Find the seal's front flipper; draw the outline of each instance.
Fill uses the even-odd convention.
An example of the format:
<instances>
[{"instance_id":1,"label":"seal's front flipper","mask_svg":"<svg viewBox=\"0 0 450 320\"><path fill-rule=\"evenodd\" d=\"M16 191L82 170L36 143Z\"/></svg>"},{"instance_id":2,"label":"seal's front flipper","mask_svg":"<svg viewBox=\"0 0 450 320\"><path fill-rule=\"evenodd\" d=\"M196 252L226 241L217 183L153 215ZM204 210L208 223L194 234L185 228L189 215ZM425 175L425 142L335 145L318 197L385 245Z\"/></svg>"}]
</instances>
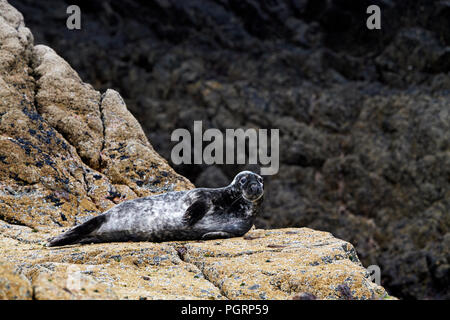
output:
<instances>
[{"instance_id":1,"label":"seal's front flipper","mask_svg":"<svg viewBox=\"0 0 450 320\"><path fill-rule=\"evenodd\" d=\"M205 234L202 236L202 240L206 240L224 238L228 238L233 237L233 234L226 232L220 231L216 231L218 232L209 232Z\"/></svg>"},{"instance_id":2,"label":"seal's front flipper","mask_svg":"<svg viewBox=\"0 0 450 320\"><path fill-rule=\"evenodd\" d=\"M89 237L89 235L100 227L106 220L106 215L102 214L92 218L84 223L80 225L75 227L67 232L60 235L56 237L49 239L47 245L48 247L59 246L82 242L84 240Z\"/></svg>"},{"instance_id":3,"label":"seal's front flipper","mask_svg":"<svg viewBox=\"0 0 450 320\"><path fill-rule=\"evenodd\" d=\"M206 214L209 209L208 203L204 200L203 199L200 199L196 200L187 208L185 214L184 212L183 220L190 226L194 225L197 222Z\"/></svg>"}]
</instances>

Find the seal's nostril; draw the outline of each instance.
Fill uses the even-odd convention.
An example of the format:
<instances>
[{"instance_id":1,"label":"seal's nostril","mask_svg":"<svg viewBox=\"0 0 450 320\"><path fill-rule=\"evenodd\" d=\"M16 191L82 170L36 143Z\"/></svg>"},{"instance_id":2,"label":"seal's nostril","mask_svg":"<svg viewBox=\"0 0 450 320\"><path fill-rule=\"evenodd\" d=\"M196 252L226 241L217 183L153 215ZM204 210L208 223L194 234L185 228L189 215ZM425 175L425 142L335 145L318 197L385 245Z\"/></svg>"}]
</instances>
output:
<instances>
[{"instance_id":1,"label":"seal's nostril","mask_svg":"<svg viewBox=\"0 0 450 320\"><path fill-rule=\"evenodd\" d=\"M254 184L251 184L249 188L251 193L256 194L258 190L258 188L257 184L253 183Z\"/></svg>"}]
</instances>

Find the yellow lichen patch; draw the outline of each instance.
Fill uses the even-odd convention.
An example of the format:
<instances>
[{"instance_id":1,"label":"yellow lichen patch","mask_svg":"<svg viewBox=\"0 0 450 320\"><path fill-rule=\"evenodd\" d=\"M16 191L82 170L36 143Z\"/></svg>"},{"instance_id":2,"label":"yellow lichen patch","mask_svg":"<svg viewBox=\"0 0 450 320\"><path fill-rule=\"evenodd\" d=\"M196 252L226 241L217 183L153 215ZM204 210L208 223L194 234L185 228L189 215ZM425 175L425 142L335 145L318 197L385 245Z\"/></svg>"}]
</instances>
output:
<instances>
[{"instance_id":1,"label":"yellow lichen patch","mask_svg":"<svg viewBox=\"0 0 450 320\"><path fill-rule=\"evenodd\" d=\"M320 299L370 299L382 297L385 293L384 289L370 281L366 269L362 267L354 249L349 243L335 238L329 233L316 231L306 228L292 229L258 230L250 231L246 236L238 238L185 244L186 252L184 256L186 261L198 266L209 280L219 287L225 296L232 299L289 299L299 293L310 293ZM346 287L351 294L346 295Z\"/></svg>"},{"instance_id":2,"label":"yellow lichen patch","mask_svg":"<svg viewBox=\"0 0 450 320\"><path fill-rule=\"evenodd\" d=\"M113 243L71 246L50 248L43 246L46 239L59 233L61 229L53 230L49 232L37 231L24 226L10 225L1 221L0 226L0 256L7 261L10 266L16 268L20 267L23 275L27 276L34 289L36 299L220 299L224 298L216 287L204 278L202 273L196 266L182 261L173 246L167 244L149 243Z\"/></svg>"},{"instance_id":3,"label":"yellow lichen patch","mask_svg":"<svg viewBox=\"0 0 450 320\"><path fill-rule=\"evenodd\" d=\"M329 233L306 229L251 230L245 237L218 240L157 243L146 242L106 243L57 247L45 247L46 239L61 233L65 228L40 230L0 222L0 255L12 270L18 270L33 285L36 299L249 299L291 299L298 294L309 293L320 299L375 299L387 296L385 290L370 281L366 269L362 267L351 244L335 238Z\"/></svg>"},{"instance_id":4,"label":"yellow lichen patch","mask_svg":"<svg viewBox=\"0 0 450 320\"><path fill-rule=\"evenodd\" d=\"M84 211L91 211L95 212L97 211L97 207L93 204L93 202L86 197L83 197L79 202L79 208Z\"/></svg>"},{"instance_id":5,"label":"yellow lichen patch","mask_svg":"<svg viewBox=\"0 0 450 320\"><path fill-rule=\"evenodd\" d=\"M31 300L33 291L30 283L24 276L13 270L12 266L0 260L0 300Z\"/></svg>"},{"instance_id":6,"label":"yellow lichen patch","mask_svg":"<svg viewBox=\"0 0 450 320\"><path fill-rule=\"evenodd\" d=\"M33 267L34 275L33 279L34 295L35 299L42 300L67 300L118 299L117 295L106 285L100 282L92 275L91 266L82 266L69 264L53 263L49 263L44 265L37 265Z\"/></svg>"},{"instance_id":7,"label":"yellow lichen patch","mask_svg":"<svg viewBox=\"0 0 450 320\"><path fill-rule=\"evenodd\" d=\"M147 139L142 129L137 121L128 110L123 100L116 91L109 89L103 96L101 105L104 125L105 139L104 147L102 151L102 173L109 177L114 184L119 184L126 185L131 188L136 195L140 197L164 192L191 189L194 186L185 178L176 174L170 167L165 159L161 158L155 151Z\"/></svg>"}]
</instances>

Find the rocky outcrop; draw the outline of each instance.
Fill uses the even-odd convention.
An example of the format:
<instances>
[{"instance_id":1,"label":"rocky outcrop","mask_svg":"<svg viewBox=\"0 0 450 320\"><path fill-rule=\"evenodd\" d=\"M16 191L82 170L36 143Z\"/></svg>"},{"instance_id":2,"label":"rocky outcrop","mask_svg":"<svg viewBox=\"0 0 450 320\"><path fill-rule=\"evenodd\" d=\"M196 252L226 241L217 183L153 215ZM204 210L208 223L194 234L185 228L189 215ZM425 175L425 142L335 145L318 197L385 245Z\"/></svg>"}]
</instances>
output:
<instances>
[{"instance_id":1,"label":"rocky outcrop","mask_svg":"<svg viewBox=\"0 0 450 320\"><path fill-rule=\"evenodd\" d=\"M8 224L0 221L0 270L5 263L10 270L0 276L0 298L40 299L292 299L306 293L318 299L391 299L384 289L371 281L368 272L361 264L352 245L327 233L306 229L253 230L244 237L222 240L156 243L119 243L66 246L58 248L44 247L45 239L61 232L60 228L44 232L34 230L28 227ZM5 294L5 280L12 284Z\"/></svg>"},{"instance_id":2,"label":"rocky outcrop","mask_svg":"<svg viewBox=\"0 0 450 320\"><path fill-rule=\"evenodd\" d=\"M155 152L137 121L131 114L119 94L110 88L102 94L83 82L69 64L48 47L42 45L34 46L31 32L24 24L22 16L4 0L0 0L0 293L0 299L296 299L304 297L322 299L391 299L382 286L371 282L369 272L362 266L352 245L327 233L307 229L253 230L244 237L222 240L158 243L110 243L49 248L45 246L47 239L64 231L69 227L99 213L124 200L175 190L188 189L194 187L187 179L175 173L164 159Z\"/></svg>"},{"instance_id":3,"label":"rocky outcrop","mask_svg":"<svg viewBox=\"0 0 450 320\"><path fill-rule=\"evenodd\" d=\"M0 140L0 218L6 221L39 229L51 226L68 226L99 213L124 200L164 192L191 188L193 184L173 171L164 159L155 152L135 118L131 115L119 94L113 90L108 90L103 94L93 89L91 85L83 83L76 72L50 48L42 45L34 46L31 32L24 24L22 15L5 2L1 0L0 29Z\"/></svg>"},{"instance_id":4,"label":"rocky outcrop","mask_svg":"<svg viewBox=\"0 0 450 320\"><path fill-rule=\"evenodd\" d=\"M448 253L450 234L450 184L449 180L450 142L449 74L450 6L448 1L361 0L352 2L331 0L273 1L202 0L176 1L98 1L82 8L82 30L70 31L62 26L65 9L71 1L49 0L39 7L31 0L11 0L25 16L39 42L50 44L87 80L98 88L118 88L155 148L167 160L171 155L170 133L177 128L192 129L194 120L203 120L203 128L280 128L280 170L278 175L265 178L266 193L264 213L257 222L258 227L308 227L328 231L354 244L364 265L378 264L381 268L383 284L396 296L407 298L449 298L450 257ZM232 178L243 166L205 166L181 165L174 168L199 186L215 186ZM380 5L382 30L369 31L366 27L367 7L373 4Z\"/></svg>"}]
</instances>

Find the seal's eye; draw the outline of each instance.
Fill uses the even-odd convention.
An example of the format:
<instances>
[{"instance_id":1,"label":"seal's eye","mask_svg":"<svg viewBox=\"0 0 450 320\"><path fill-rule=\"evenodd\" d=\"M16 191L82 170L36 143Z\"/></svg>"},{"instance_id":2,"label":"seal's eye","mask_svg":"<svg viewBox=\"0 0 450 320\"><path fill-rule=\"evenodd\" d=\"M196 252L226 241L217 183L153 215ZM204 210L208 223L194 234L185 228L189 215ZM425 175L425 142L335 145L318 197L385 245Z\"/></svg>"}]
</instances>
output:
<instances>
[{"instance_id":1,"label":"seal's eye","mask_svg":"<svg viewBox=\"0 0 450 320\"><path fill-rule=\"evenodd\" d=\"M244 177L243 176L240 180L241 185L242 184L245 184L247 181L248 180Z\"/></svg>"}]
</instances>

